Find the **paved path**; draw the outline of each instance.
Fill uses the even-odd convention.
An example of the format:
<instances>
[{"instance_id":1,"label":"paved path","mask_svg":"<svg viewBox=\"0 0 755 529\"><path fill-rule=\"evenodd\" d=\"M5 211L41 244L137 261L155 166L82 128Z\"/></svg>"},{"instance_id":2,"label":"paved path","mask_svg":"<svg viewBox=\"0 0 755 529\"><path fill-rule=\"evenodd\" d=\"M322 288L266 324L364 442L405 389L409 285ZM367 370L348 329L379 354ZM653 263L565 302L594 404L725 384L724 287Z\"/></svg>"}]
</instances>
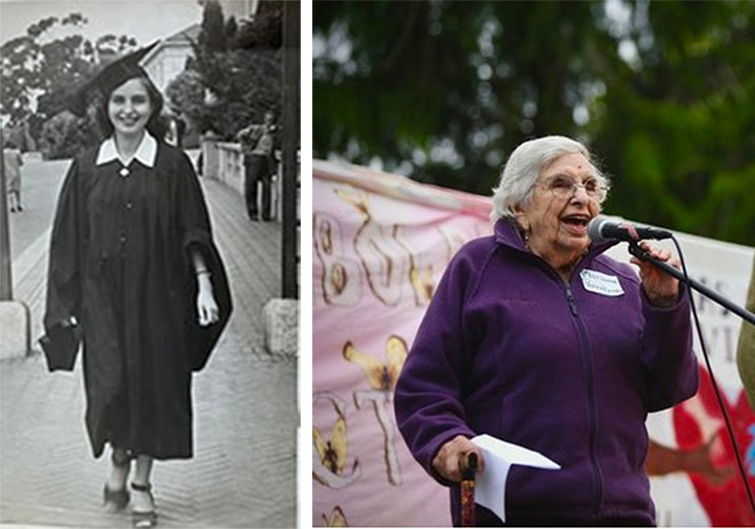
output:
<instances>
[{"instance_id":1,"label":"paved path","mask_svg":"<svg viewBox=\"0 0 755 529\"><path fill-rule=\"evenodd\" d=\"M279 295L280 224L251 222L245 217L242 197L229 188L212 180L203 183L219 248L226 262L236 310L206 369L194 378L195 430L195 457L189 461L157 462L152 476L161 527L294 527L296 523L296 445L295 440L298 411L296 405L297 364L294 358L270 357L263 348L262 306L271 298ZM49 373L39 352L28 358L0 363L0 521L5 524L54 525L72 527L131 527L129 514L106 514L101 507L102 488L109 464L106 457L93 460L83 424L84 396L80 364L73 373ZM65 161L25 165L25 212L11 219L15 298L24 301L31 308L33 337L39 336L44 305L47 242L56 197L66 166Z\"/></svg>"}]
</instances>

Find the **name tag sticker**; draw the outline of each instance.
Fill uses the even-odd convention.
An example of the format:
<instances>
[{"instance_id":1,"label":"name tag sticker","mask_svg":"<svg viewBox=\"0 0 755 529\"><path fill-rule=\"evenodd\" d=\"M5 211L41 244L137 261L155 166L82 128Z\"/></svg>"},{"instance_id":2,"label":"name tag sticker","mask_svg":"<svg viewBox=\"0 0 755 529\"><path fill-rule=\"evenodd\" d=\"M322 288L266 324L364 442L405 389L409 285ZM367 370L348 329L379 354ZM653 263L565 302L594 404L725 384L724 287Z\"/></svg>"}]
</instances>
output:
<instances>
[{"instance_id":1,"label":"name tag sticker","mask_svg":"<svg viewBox=\"0 0 755 529\"><path fill-rule=\"evenodd\" d=\"M580 272L580 276L585 290L598 294L611 297L622 296L624 292L617 277L592 270L585 269Z\"/></svg>"}]
</instances>

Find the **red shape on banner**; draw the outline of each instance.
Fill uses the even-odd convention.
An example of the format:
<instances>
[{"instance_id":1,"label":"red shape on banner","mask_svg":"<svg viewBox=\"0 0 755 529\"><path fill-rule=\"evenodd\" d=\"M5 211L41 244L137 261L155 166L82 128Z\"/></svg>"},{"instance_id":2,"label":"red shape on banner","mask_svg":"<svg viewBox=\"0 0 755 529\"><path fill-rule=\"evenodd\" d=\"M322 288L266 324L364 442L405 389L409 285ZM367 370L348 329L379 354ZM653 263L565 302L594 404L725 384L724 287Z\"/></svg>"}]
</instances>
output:
<instances>
[{"instance_id":1,"label":"red shape on banner","mask_svg":"<svg viewBox=\"0 0 755 529\"><path fill-rule=\"evenodd\" d=\"M700 383L698 394L691 399L675 407L673 411L673 420L679 449L694 449L709 441L716 434L721 442L715 444L712 453L713 464L717 466L737 465L732 444L708 372L699 365ZM749 504L747 493L738 470L735 477L720 485L712 484L699 474L691 473L690 477L700 502L708 515L712 526L755 526L755 517ZM746 471L750 466L746 460L746 454L753 441L753 436L747 431L755 422L755 415L749 405L744 391L740 391L736 403L732 406L725 394L721 395L730 418L743 463ZM751 488L755 488L755 480L752 475L747 475Z\"/></svg>"}]
</instances>

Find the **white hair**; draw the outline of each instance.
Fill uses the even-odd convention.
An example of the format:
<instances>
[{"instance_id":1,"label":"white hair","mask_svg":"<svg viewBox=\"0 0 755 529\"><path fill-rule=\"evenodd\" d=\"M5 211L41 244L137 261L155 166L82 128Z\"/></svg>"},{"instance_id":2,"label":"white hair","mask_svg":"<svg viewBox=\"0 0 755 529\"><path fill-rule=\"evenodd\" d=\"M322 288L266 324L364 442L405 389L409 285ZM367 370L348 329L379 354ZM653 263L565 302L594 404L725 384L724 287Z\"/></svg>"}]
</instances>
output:
<instances>
[{"instance_id":1,"label":"white hair","mask_svg":"<svg viewBox=\"0 0 755 529\"><path fill-rule=\"evenodd\" d=\"M609 183L608 179L597 167L590 152L582 143L564 136L546 136L521 143L511 154L502 172L498 187L493 189L493 208L490 215L491 224L503 217L514 219L516 215L514 208L517 204L526 204L531 198L533 188L542 170L549 164L562 155L578 153L584 155L594 168L601 184L607 187Z\"/></svg>"}]
</instances>

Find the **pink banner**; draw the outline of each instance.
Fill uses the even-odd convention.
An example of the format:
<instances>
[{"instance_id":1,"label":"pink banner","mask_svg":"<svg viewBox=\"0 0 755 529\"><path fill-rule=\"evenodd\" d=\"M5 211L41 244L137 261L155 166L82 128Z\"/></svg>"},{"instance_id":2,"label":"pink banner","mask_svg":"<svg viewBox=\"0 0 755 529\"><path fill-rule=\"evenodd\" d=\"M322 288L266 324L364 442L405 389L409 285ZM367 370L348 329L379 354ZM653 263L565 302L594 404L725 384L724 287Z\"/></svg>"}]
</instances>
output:
<instances>
[{"instance_id":1,"label":"pink banner","mask_svg":"<svg viewBox=\"0 0 755 529\"><path fill-rule=\"evenodd\" d=\"M491 233L488 216L492 202L487 198L422 185L405 178L359 167L314 161L313 192L313 526L449 526L448 490L436 484L412 458L396 427L392 402L396 379L431 296L451 256L464 242ZM702 369L700 394L676 408L651 415L648 424L651 440L651 490L656 506L659 526L748 526L754 522L741 481L734 471L733 453L707 375ZM755 473L755 416L744 399L734 363L734 349L740 324L732 314L695 295L715 371L732 418L741 454L750 477ZM722 291L736 303L743 304L752 261L753 249L678 233L692 275ZM615 259L628 260L625 245L618 245L609 252ZM668 466L670 458L680 464Z\"/></svg>"},{"instance_id":2,"label":"pink banner","mask_svg":"<svg viewBox=\"0 0 755 529\"><path fill-rule=\"evenodd\" d=\"M447 491L429 478L408 451L394 423L393 396L396 379L434 289L452 255L466 241L489 233L489 199L418 185L405 178L370 172L362 168L337 166L316 161L313 185L313 429L313 526L347 524L351 526L450 526Z\"/></svg>"}]
</instances>

